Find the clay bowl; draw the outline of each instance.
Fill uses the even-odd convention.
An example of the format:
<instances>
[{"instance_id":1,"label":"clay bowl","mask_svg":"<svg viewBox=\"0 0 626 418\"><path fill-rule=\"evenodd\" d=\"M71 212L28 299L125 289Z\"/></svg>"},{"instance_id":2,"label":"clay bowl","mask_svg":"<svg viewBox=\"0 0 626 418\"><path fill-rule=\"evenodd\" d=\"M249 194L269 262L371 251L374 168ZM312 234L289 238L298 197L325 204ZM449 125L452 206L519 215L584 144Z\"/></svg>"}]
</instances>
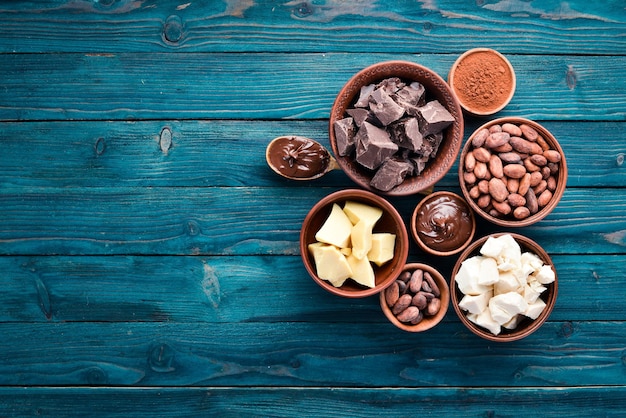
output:
<instances>
[{"instance_id":1,"label":"clay bowl","mask_svg":"<svg viewBox=\"0 0 626 418\"><path fill-rule=\"evenodd\" d=\"M537 318L533 320L527 317L523 317L514 330L508 330L503 327L501 334L495 335L486 329L477 325L468 319L467 314L464 310L460 308L459 303L464 295L459 289L457 284L456 277L463 262L469 258L480 254L479 250L490 236L497 237L503 235L503 233L498 233L483 237L470 245L459 257L453 269L450 284L451 303L453 308L463 324L474 334L484 339L496 342L509 342L518 340L526 337L538 330L549 317L554 307L556 301L558 290L558 278L552 260L542 247L532 240L519 234L509 233L520 246L522 252L531 252L535 254L542 260L545 265L550 265L555 274L555 278L554 282L544 285L547 289L539 296L546 304L545 308Z\"/></svg>"},{"instance_id":2,"label":"clay bowl","mask_svg":"<svg viewBox=\"0 0 626 418\"><path fill-rule=\"evenodd\" d=\"M439 191L426 196L418 204L412 214L410 228L412 237L422 250L430 254L438 256L448 256L459 253L469 245L475 235L476 225L474 213L464 198L454 193L446 191ZM456 246L449 245L456 240ZM460 226L466 226L461 232Z\"/></svg>"},{"instance_id":3,"label":"clay bowl","mask_svg":"<svg viewBox=\"0 0 626 418\"><path fill-rule=\"evenodd\" d=\"M428 189L444 177L454 163L462 145L464 129L464 121L462 111L457 99L448 85L437 73L425 67L415 63L403 61L389 61L375 64L365 68L354 75L343 87L338 94L330 111L329 128L330 143L337 162L341 168L356 184L365 189L381 195L411 195ZM361 87L378 82L391 77L397 77L406 82L417 81L425 87L427 100L437 100L448 110L455 120L444 132L444 136L435 159L430 160L423 171L418 176L409 176L399 185L387 192L383 192L371 186L370 182L374 173L362 167L350 156L339 156L335 134L333 128L335 121L342 119L346 116L346 109L352 106L359 97Z\"/></svg>"},{"instance_id":4,"label":"clay bowl","mask_svg":"<svg viewBox=\"0 0 626 418\"><path fill-rule=\"evenodd\" d=\"M409 246L407 229L401 216L391 204L383 198L373 193L364 190L354 189L347 189L335 192L325 197L315 204L303 221L300 236L300 250L303 263L308 273L319 286L333 294L348 298L360 298L370 296L380 292L397 278L402 271L407 259ZM329 282L320 278L317 274L314 260L308 249L309 244L316 242L315 235L328 217L334 202L342 206L348 200L354 201L381 208L384 212L376 224L373 231L391 233L396 235L393 259L379 267L374 264L375 282L375 287L371 288L365 287L348 278L341 287L335 287Z\"/></svg>"},{"instance_id":5,"label":"clay bowl","mask_svg":"<svg viewBox=\"0 0 626 418\"><path fill-rule=\"evenodd\" d=\"M441 306L437 314L433 316L429 316L425 315L421 321L415 325L401 322L393 313L386 301L384 291L380 293L380 305L383 312L391 323L400 329L409 332L422 332L430 329L437 325L446 315L449 305L450 294L449 287L446 280L437 270L430 266L419 263L410 263L405 265L403 271L413 271L419 268L424 271L429 273L435 281L440 291Z\"/></svg>"},{"instance_id":6,"label":"clay bowl","mask_svg":"<svg viewBox=\"0 0 626 418\"><path fill-rule=\"evenodd\" d=\"M516 89L516 78L514 70L508 59L495 50L487 48L476 48L467 51L459 56L449 71L448 82L458 99L461 106L468 114L479 117L493 115L506 107L513 97ZM504 91L495 91L496 81L499 87L503 87ZM485 67L485 62L492 64ZM481 76L485 78L481 84Z\"/></svg>"},{"instance_id":7,"label":"clay bowl","mask_svg":"<svg viewBox=\"0 0 626 418\"><path fill-rule=\"evenodd\" d=\"M506 227L523 227L531 225L543 219L556 207L565 191L568 173L565 155L560 145L554 136L548 130L538 123L528 119L516 117L506 117L493 120L484 124L473 133L465 144L461 153L458 171L461 190L464 197L475 212L488 221L494 224ZM503 215L498 212L493 212L491 204L484 209L477 199L473 198L472 184L468 184L464 178L466 171L466 162L467 154L475 148L472 142L481 130L490 128L494 125L502 125L508 123L518 126L524 124L531 127L543 138L550 149L558 152L561 160L558 164L558 172L551 176L555 179L554 189L548 202L543 206L539 206L538 211L523 219L518 219L513 216L513 211L507 215ZM496 154L495 150L492 154Z\"/></svg>"}]
</instances>

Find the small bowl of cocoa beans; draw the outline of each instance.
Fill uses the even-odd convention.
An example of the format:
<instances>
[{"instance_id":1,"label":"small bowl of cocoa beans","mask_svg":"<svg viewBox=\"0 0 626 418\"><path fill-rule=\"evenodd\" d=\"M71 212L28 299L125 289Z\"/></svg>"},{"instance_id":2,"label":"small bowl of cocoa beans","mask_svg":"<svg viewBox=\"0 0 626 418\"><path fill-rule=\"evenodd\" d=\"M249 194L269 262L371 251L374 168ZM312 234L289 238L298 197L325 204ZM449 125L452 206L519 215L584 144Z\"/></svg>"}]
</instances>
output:
<instances>
[{"instance_id":1,"label":"small bowl of cocoa beans","mask_svg":"<svg viewBox=\"0 0 626 418\"><path fill-rule=\"evenodd\" d=\"M508 227L521 227L531 225L545 218L558 204L565 190L568 172L564 152L552 133L535 121L518 117L506 117L493 120L482 125L469 137L461 153L459 167L459 179L462 192L472 209L483 218L497 225Z\"/></svg>"},{"instance_id":2,"label":"small bowl of cocoa beans","mask_svg":"<svg viewBox=\"0 0 626 418\"><path fill-rule=\"evenodd\" d=\"M434 268L428 265L420 263L407 263L400 274L385 290L380 293L380 303L382 310L391 323L400 329L409 332L422 332L430 329L437 325L444 317L448 309L450 294L449 287L443 276Z\"/></svg>"}]
</instances>

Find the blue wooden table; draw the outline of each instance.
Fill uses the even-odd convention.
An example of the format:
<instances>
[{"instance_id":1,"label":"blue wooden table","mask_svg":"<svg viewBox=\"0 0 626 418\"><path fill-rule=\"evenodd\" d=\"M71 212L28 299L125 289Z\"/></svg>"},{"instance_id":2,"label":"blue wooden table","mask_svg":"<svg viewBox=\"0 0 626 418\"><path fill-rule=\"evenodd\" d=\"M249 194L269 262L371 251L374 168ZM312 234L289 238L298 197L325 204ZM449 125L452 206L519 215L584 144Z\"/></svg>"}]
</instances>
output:
<instances>
[{"instance_id":1,"label":"blue wooden table","mask_svg":"<svg viewBox=\"0 0 626 418\"><path fill-rule=\"evenodd\" d=\"M48 2L0 1L0 416L484 416L623 416L626 412L626 85L626 11L624 1L443 0L439 1L298 1L50 0ZM336 94L352 74L372 63L394 59L410 60L431 68L445 78L459 54L473 47L496 48L512 62L518 78L514 100L496 116L520 116L536 120L554 133L568 157L569 176L566 193L553 213L535 225L516 231L539 242L552 256L560 279L558 300L548 323L526 339L506 344L489 343L466 330L451 307L442 324L423 334L400 332L384 318L376 296L352 301L331 295L314 284L301 263L298 244L300 226L309 209L325 194L355 185L339 170L310 183L292 182L275 175L265 164L264 148L272 138L286 134L308 136L328 145L328 114ZM449 279L455 258L429 258L412 243L408 260L433 264ZM420 196L390 199L407 221ZM456 165L435 189L460 191ZM467 117L465 138L485 121ZM479 221L477 237L501 229Z\"/></svg>"}]
</instances>

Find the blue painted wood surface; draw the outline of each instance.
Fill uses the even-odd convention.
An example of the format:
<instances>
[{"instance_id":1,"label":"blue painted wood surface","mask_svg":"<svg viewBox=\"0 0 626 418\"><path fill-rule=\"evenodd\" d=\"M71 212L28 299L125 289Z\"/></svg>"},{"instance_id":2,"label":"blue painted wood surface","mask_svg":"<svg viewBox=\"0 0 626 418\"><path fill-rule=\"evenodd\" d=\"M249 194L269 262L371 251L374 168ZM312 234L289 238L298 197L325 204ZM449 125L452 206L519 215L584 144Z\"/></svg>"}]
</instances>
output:
<instances>
[{"instance_id":1,"label":"blue painted wood surface","mask_svg":"<svg viewBox=\"0 0 626 418\"><path fill-rule=\"evenodd\" d=\"M228 0L217 2L102 0L0 1L0 403L0 416L520 416L624 416L626 409L626 98L623 68L626 64L626 9L622 1L359 1L300 1ZM336 93L350 76L368 64L396 58L418 62L446 77L451 64L465 49L487 46L506 54L515 68L518 82L514 99L498 116L521 116L537 120L556 135L568 157L568 188L554 212L538 224L517 231L538 241L552 256L560 278L557 304L546 325L526 339L499 345L478 338L463 327L451 307L441 325L419 336L397 330L385 319L375 297L347 301L324 292L308 276L299 258L299 228L307 212L321 196L355 185L340 171L306 184L280 179L265 164L264 150L270 139L287 133L308 136L328 145L328 114ZM428 258L411 242L409 260L431 263L449 278L455 258ZM420 196L390 198L407 222ZM459 192L456 165L435 188ZM485 120L467 117L465 138ZM478 236L502 229L479 220Z\"/></svg>"}]
</instances>

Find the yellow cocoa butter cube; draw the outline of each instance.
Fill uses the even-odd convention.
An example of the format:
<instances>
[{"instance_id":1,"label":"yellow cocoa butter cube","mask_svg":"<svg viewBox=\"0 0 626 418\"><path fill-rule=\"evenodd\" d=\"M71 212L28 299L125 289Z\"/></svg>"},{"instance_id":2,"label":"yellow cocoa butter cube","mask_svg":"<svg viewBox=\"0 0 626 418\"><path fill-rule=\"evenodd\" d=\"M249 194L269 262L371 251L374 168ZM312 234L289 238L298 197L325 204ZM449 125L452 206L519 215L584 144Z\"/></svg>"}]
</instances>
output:
<instances>
[{"instance_id":1,"label":"yellow cocoa butter cube","mask_svg":"<svg viewBox=\"0 0 626 418\"><path fill-rule=\"evenodd\" d=\"M359 259L365 259L367 256L372 246L372 226L365 221L361 219L357 224L353 226L351 234L352 252L353 256Z\"/></svg>"},{"instance_id":2,"label":"yellow cocoa butter cube","mask_svg":"<svg viewBox=\"0 0 626 418\"><path fill-rule=\"evenodd\" d=\"M388 233L372 233L372 245L367 257L372 262L379 266L381 266L393 258L394 254L396 234Z\"/></svg>"},{"instance_id":3,"label":"yellow cocoa butter cube","mask_svg":"<svg viewBox=\"0 0 626 418\"><path fill-rule=\"evenodd\" d=\"M371 264L369 260L365 257L360 259L352 255L347 258L348 264L350 265L352 272L351 278L358 283L364 286L371 288L375 287L375 275Z\"/></svg>"},{"instance_id":4,"label":"yellow cocoa butter cube","mask_svg":"<svg viewBox=\"0 0 626 418\"><path fill-rule=\"evenodd\" d=\"M332 207L330 215L316 234L315 237L317 241L334 245L337 247L342 248L349 247L350 241L350 237L353 225L345 213L338 204L334 203Z\"/></svg>"},{"instance_id":5,"label":"yellow cocoa butter cube","mask_svg":"<svg viewBox=\"0 0 626 418\"><path fill-rule=\"evenodd\" d=\"M317 274L321 279L329 281L333 286L338 287L342 286L346 279L347 279L353 275L352 270L346 258L336 246L323 244L321 245L311 244L308 248L312 251L316 267Z\"/></svg>"},{"instance_id":6,"label":"yellow cocoa butter cube","mask_svg":"<svg viewBox=\"0 0 626 418\"><path fill-rule=\"evenodd\" d=\"M365 222L372 227L373 227L380 218L383 212L382 209L358 202L352 201L346 201L343 209L346 214L354 226L361 221Z\"/></svg>"}]
</instances>

